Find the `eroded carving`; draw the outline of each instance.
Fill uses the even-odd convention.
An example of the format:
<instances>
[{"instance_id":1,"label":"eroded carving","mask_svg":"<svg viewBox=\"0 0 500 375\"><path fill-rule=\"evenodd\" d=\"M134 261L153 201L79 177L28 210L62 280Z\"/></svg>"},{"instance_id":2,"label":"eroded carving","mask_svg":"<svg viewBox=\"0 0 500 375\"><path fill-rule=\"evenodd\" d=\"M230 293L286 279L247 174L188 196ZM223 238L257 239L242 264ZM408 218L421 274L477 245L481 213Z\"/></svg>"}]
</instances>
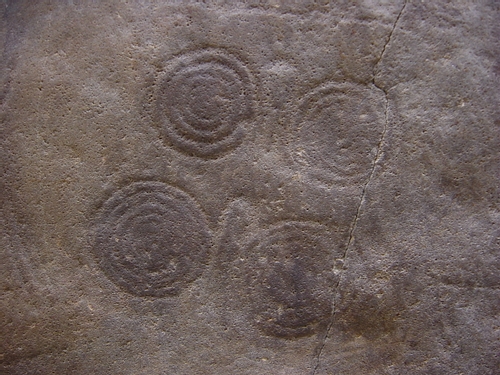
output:
<instances>
[{"instance_id":1,"label":"eroded carving","mask_svg":"<svg viewBox=\"0 0 500 375\"><path fill-rule=\"evenodd\" d=\"M306 173L314 179L329 185L351 182L357 184L363 182L369 174L379 140L384 128L384 96L378 90L365 86L349 83L328 83L314 89L304 97L300 104L297 123L296 145L294 159L306 168Z\"/></svg>"},{"instance_id":2,"label":"eroded carving","mask_svg":"<svg viewBox=\"0 0 500 375\"><path fill-rule=\"evenodd\" d=\"M249 260L247 267L247 284L249 292L253 297L252 315L257 326L267 335L290 339L312 335L325 328L331 316L331 302L335 276L333 272L333 254L330 248L333 244L327 242L326 230L322 225L306 222L288 222L274 226L257 236L245 250Z\"/></svg>"}]
</instances>

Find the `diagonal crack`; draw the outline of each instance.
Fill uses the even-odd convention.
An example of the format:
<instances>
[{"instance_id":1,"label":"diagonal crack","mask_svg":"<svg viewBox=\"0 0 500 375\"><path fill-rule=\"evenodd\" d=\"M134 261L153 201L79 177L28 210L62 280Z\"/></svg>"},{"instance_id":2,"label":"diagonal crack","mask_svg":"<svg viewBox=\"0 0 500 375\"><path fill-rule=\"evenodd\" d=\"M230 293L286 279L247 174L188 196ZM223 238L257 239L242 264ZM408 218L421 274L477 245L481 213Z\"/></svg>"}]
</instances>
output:
<instances>
[{"instance_id":1,"label":"diagonal crack","mask_svg":"<svg viewBox=\"0 0 500 375\"><path fill-rule=\"evenodd\" d=\"M408 2L406 0L403 5L395 20L386 42L383 47L380 55L374 65L372 82L373 86L382 91L385 97L385 108L384 113L385 119L383 131L377 146L377 151L374 159L373 160L371 170L368 178L363 187L360 200L356 212L356 214L349 228L349 237L347 243L347 245L342 258L343 264L343 269L334 288L334 293L332 303L332 312L330 322L327 328L326 333L322 339L317 351L315 358L316 363L313 368L312 375L315 375L319 367L322 353L332 327L334 323L336 299L337 291L341 281L343 274L346 269L346 260L352 243L354 238L354 234L360 215L362 206L365 200L366 192L368 186L372 180L375 173L376 168L380 161L382 156L382 151L385 140L388 127L388 91L383 87L379 86L376 82L375 78L378 66L384 55L387 47L391 41L393 34L404 11Z\"/></svg>"},{"instance_id":2,"label":"diagonal crack","mask_svg":"<svg viewBox=\"0 0 500 375\"><path fill-rule=\"evenodd\" d=\"M372 82L376 87L380 89L386 93L386 92L387 91L380 87L375 84L375 72L379 64L385 53L387 47L392 39L393 34L402 15L405 9L407 4L407 0L405 0L405 1L397 17L389 34L387 41L384 45L382 49L382 51L377 61L375 62L373 72L374 72L373 77L374 75Z\"/></svg>"}]
</instances>

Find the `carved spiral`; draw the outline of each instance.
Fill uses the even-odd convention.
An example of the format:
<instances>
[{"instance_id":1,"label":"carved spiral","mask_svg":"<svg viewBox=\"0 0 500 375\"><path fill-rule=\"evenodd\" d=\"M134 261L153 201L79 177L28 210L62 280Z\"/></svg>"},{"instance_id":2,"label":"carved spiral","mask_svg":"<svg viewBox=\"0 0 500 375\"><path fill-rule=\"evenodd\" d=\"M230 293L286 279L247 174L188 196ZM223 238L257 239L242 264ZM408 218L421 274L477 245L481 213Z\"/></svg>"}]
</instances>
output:
<instances>
[{"instance_id":1,"label":"carved spiral","mask_svg":"<svg viewBox=\"0 0 500 375\"><path fill-rule=\"evenodd\" d=\"M187 154L207 158L215 158L239 145L244 135L243 122L251 117L253 113L253 88L249 73L242 62L233 56L218 50L210 49L182 55L171 62L159 86L157 94L157 116L163 136L172 146Z\"/></svg>"},{"instance_id":2,"label":"carved spiral","mask_svg":"<svg viewBox=\"0 0 500 375\"><path fill-rule=\"evenodd\" d=\"M205 266L211 241L210 233L203 215L190 196L177 189L159 182L136 182L118 191L104 203L97 221L93 250L99 264L109 279L125 291L138 296L165 297L179 294L183 288L200 276Z\"/></svg>"}]
</instances>

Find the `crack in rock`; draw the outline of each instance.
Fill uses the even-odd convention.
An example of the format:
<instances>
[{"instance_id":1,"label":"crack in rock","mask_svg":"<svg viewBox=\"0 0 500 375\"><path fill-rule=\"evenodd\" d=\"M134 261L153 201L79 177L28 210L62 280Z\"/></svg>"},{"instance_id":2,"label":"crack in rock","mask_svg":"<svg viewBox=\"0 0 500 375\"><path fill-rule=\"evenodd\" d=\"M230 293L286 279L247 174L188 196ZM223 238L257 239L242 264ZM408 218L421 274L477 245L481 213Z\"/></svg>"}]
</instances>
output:
<instances>
[{"instance_id":1,"label":"crack in rock","mask_svg":"<svg viewBox=\"0 0 500 375\"><path fill-rule=\"evenodd\" d=\"M318 349L315 358L316 363L313 368L312 375L316 375L318 369L320 365L321 357L324 347L329 336L332 327L334 323L335 312L335 297L342 278L343 274L346 269L346 260L352 243L354 238L354 234L360 215L362 206L365 200L366 191L368 186L372 180L375 173L375 170L382 157L382 148L384 143L388 127L388 91L376 83L375 77L378 66L384 55L387 47L391 41L393 34L406 7L407 3L406 0L397 16L386 42L383 47L379 57L374 65L372 82L373 86L382 91L385 97L385 104L384 117L385 115L384 128L378 144L376 154L373 160L372 167L368 178L363 187L360 200L356 212L356 214L351 224L349 231L349 237L347 243L346 249L343 255L342 259L344 266L341 274L334 288L334 294L332 302L332 310L331 319L324 336L322 339Z\"/></svg>"}]
</instances>

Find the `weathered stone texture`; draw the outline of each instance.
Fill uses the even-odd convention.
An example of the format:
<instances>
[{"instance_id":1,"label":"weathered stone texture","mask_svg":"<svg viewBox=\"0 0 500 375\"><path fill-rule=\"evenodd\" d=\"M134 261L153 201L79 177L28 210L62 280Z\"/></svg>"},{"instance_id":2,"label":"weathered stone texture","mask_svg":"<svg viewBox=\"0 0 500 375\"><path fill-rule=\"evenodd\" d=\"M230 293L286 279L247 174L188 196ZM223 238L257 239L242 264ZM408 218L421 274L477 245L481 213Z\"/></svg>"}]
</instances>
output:
<instances>
[{"instance_id":1,"label":"weathered stone texture","mask_svg":"<svg viewBox=\"0 0 500 375\"><path fill-rule=\"evenodd\" d=\"M500 9L497 2L341 1L158 2L154 1L3 1L1 5L1 190L1 373L11 374L498 374L500 331L500 206Z\"/></svg>"}]
</instances>

